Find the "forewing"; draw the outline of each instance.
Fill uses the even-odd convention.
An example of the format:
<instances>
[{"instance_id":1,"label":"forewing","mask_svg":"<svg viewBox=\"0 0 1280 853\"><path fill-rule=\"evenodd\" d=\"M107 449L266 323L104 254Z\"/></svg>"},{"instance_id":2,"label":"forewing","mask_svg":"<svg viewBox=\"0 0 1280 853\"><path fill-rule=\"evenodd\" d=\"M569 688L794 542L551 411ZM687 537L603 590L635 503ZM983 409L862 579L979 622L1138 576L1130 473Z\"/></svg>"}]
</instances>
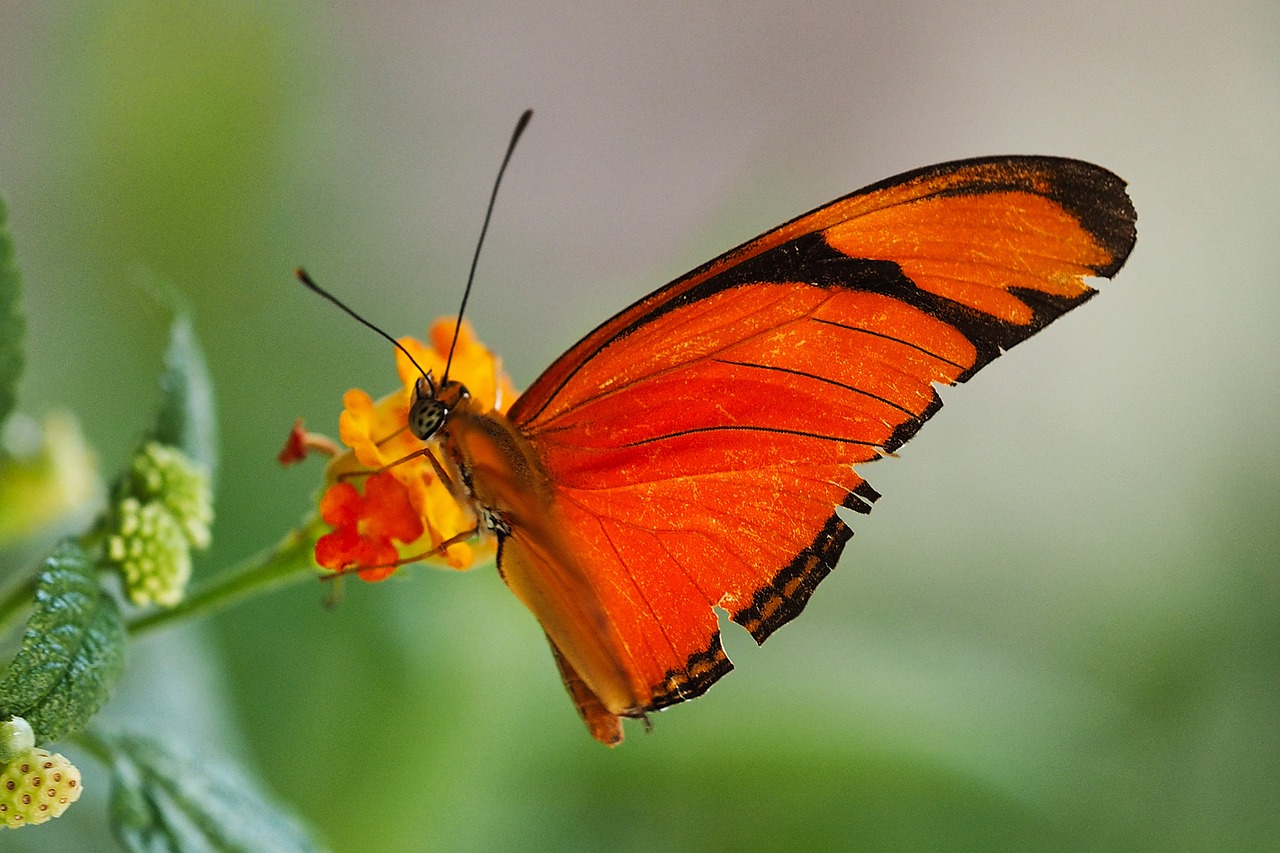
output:
<instances>
[{"instance_id":1,"label":"forewing","mask_svg":"<svg viewBox=\"0 0 1280 853\"><path fill-rule=\"evenodd\" d=\"M567 541L619 632L633 679L652 687L646 710L696 696L731 668L721 648L713 607L722 607L760 642L801 611L818 582L832 569L851 533L835 506L866 512L877 495L853 469L901 445L941 406L934 384L955 384L1094 294L1083 277L1114 275L1133 247L1135 214L1119 177L1072 159L1006 157L942 164L890 179L822 207L728 253L647 297L600 326L550 367L514 405L508 415L532 444L551 482Z\"/></svg>"}]
</instances>

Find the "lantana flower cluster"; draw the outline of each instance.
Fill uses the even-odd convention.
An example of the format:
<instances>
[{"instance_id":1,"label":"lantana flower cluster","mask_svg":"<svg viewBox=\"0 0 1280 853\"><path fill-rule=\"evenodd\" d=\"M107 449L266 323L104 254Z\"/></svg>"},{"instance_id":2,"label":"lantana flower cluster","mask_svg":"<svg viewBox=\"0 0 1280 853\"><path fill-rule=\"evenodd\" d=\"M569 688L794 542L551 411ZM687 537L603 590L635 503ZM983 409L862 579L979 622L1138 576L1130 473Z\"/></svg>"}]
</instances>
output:
<instances>
[{"instance_id":1,"label":"lantana flower cluster","mask_svg":"<svg viewBox=\"0 0 1280 853\"><path fill-rule=\"evenodd\" d=\"M315 559L322 568L343 572L359 566L358 576L367 581L380 581L394 572L399 562L422 555L456 569L468 568L476 560L492 553L493 543L458 542L439 553L431 553L444 541L476 525L470 509L460 503L440 479L426 456L412 456L425 447L406 427L414 389L422 374L403 352L395 350L400 387L376 401L364 390L350 389L344 396L338 431L346 451L337 450L326 471L326 486L318 503L322 520L333 529L316 542ZM497 356L479 342L469 324L462 322L448 375L467 386L475 406L504 413L517 395ZM443 378L456 320L443 317L429 328L429 345L409 336L398 341L437 382ZM281 462L295 461L309 450L323 449L326 441L297 427L281 455Z\"/></svg>"}]
</instances>

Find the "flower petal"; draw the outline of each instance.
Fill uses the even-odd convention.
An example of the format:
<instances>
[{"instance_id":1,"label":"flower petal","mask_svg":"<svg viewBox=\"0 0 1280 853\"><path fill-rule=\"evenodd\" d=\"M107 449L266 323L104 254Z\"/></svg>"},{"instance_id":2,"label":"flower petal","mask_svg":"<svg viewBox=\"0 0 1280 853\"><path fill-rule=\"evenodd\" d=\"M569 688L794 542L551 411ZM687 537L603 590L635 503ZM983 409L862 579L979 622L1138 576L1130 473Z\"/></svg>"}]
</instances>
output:
<instances>
[{"instance_id":1,"label":"flower petal","mask_svg":"<svg viewBox=\"0 0 1280 853\"><path fill-rule=\"evenodd\" d=\"M370 477L366 482L362 515L366 522L366 533L373 537L385 537L411 543L423 534L423 524L411 501L405 486L392 473L388 472Z\"/></svg>"},{"instance_id":2,"label":"flower petal","mask_svg":"<svg viewBox=\"0 0 1280 853\"><path fill-rule=\"evenodd\" d=\"M331 526L355 525L359 519L361 504L360 495L351 483L344 481L330 486L322 496L319 509L322 519Z\"/></svg>"},{"instance_id":3,"label":"flower petal","mask_svg":"<svg viewBox=\"0 0 1280 853\"><path fill-rule=\"evenodd\" d=\"M359 535L354 525L337 527L333 532L320 537L316 542L314 555L317 564L326 569L337 571L358 563L357 552L361 544Z\"/></svg>"}]
</instances>

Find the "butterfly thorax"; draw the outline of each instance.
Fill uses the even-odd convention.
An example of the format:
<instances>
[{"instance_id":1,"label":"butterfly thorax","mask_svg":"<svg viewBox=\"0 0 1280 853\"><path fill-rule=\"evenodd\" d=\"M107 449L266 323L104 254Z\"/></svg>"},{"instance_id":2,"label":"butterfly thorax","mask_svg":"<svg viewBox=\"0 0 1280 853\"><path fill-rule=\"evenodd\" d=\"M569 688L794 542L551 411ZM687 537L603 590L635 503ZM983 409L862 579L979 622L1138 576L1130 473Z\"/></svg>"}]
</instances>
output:
<instances>
[{"instance_id":1,"label":"butterfly thorax","mask_svg":"<svg viewBox=\"0 0 1280 853\"><path fill-rule=\"evenodd\" d=\"M546 474L531 445L508 419L498 412L483 410L470 396L462 396L447 411L446 419L437 436L447 457L456 467L467 493L479 514L488 513L504 526L526 522L530 517L544 515L551 504L550 489Z\"/></svg>"}]
</instances>

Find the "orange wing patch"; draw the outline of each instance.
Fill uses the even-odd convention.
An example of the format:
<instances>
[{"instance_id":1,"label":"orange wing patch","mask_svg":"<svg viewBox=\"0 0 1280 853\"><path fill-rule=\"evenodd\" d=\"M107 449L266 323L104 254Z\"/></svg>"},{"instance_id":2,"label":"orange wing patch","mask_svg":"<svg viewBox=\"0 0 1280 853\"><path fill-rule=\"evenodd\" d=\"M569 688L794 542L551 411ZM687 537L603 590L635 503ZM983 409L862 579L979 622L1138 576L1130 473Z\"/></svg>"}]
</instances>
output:
<instances>
[{"instance_id":1,"label":"orange wing patch","mask_svg":"<svg viewBox=\"0 0 1280 853\"><path fill-rule=\"evenodd\" d=\"M824 237L833 248L847 256L894 261L920 289L1013 324L1026 325L1033 320L1034 310L1009 292L1016 288L1068 299L1080 298L1090 291L1081 279L1109 261L1109 254L1090 240L1073 217L1049 199L1022 192L979 195L962 195L930 200L923 212L910 205L884 208L824 230Z\"/></svg>"}]
</instances>

